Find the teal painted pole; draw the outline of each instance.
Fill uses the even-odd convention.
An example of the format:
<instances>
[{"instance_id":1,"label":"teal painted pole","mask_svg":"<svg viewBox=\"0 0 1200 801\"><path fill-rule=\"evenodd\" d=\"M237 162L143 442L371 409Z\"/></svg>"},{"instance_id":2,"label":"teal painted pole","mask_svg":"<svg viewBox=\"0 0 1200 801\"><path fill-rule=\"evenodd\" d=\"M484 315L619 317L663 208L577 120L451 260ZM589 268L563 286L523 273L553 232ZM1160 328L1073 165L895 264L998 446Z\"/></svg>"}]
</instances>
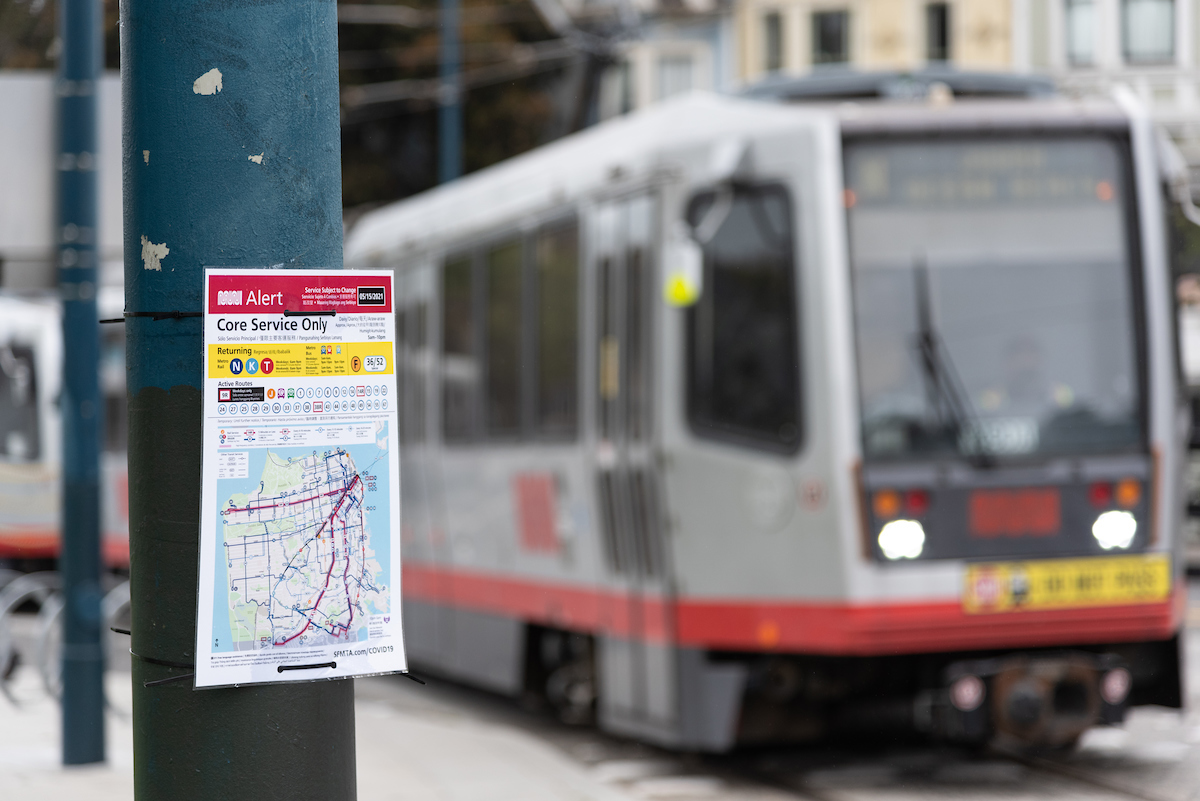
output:
<instances>
[{"instance_id":1,"label":"teal painted pole","mask_svg":"<svg viewBox=\"0 0 1200 801\"><path fill-rule=\"evenodd\" d=\"M439 183L447 183L460 177L462 173L462 100L460 42L460 0L440 0L440 24L439 67L441 82L439 114Z\"/></svg>"},{"instance_id":2,"label":"teal painted pole","mask_svg":"<svg viewBox=\"0 0 1200 801\"><path fill-rule=\"evenodd\" d=\"M121 27L123 106L125 278L126 312L202 312L203 266L341 267L342 237L336 6L332 0L121 0ZM201 421L201 319L128 317L127 325L133 705L135 796L139 801L163 799L355 799L353 683L348 681L193 690L199 528Z\"/></svg>"},{"instance_id":3,"label":"teal painted pole","mask_svg":"<svg viewBox=\"0 0 1200 801\"><path fill-rule=\"evenodd\" d=\"M58 279L61 296L64 352L62 404L63 436L62 463L62 570L64 593L62 665L62 757L64 764L91 764L105 759L99 498L102 401L99 385L99 332L96 301L97 271L96 93L101 64L102 45L99 0L59 0L59 24L62 52L56 84L59 100L58 207Z\"/></svg>"}]
</instances>

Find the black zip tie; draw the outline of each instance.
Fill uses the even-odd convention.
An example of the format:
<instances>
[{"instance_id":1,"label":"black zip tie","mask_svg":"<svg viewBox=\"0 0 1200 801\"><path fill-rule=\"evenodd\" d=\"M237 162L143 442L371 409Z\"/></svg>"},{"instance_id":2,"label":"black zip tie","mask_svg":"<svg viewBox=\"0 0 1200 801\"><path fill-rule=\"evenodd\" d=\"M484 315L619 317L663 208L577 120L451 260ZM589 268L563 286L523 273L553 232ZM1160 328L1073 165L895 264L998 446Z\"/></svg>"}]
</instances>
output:
<instances>
[{"instance_id":1,"label":"black zip tie","mask_svg":"<svg viewBox=\"0 0 1200 801\"><path fill-rule=\"evenodd\" d=\"M182 681L194 677L195 673L187 673L162 679L149 681L143 683L143 687L149 687Z\"/></svg>"},{"instance_id":2,"label":"black zip tie","mask_svg":"<svg viewBox=\"0 0 1200 801\"><path fill-rule=\"evenodd\" d=\"M131 630L122 629L114 627L110 627L110 631L118 634L131 635Z\"/></svg>"},{"instance_id":3,"label":"black zip tie","mask_svg":"<svg viewBox=\"0 0 1200 801\"><path fill-rule=\"evenodd\" d=\"M336 310L318 311L296 311L286 310L282 313L285 317L304 316L320 316L335 317L337 313Z\"/></svg>"},{"instance_id":4,"label":"black zip tie","mask_svg":"<svg viewBox=\"0 0 1200 801\"><path fill-rule=\"evenodd\" d=\"M129 653L133 656L145 662L166 667L179 668L185 669L190 668L193 672L151 681L144 682L142 686L149 687L171 683L188 679L195 675L194 671L195 667L193 663L183 663L147 657L136 653L129 649ZM129 633L114 628L112 629L121 633Z\"/></svg>"},{"instance_id":5,"label":"black zip tie","mask_svg":"<svg viewBox=\"0 0 1200 801\"><path fill-rule=\"evenodd\" d=\"M129 318L150 318L154 321L169 319L195 318L204 316L204 312L186 312L175 310L172 311L156 312L124 312L122 318L113 318L98 320L102 324L123 323Z\"/></svg>"},{"instance_id":6,"label":"black zip tie","mask_svg":"<svg viewBox=\"0 0 1200 801\"><path fill-rule=\"evenodd\" d=\"M413 674L407 671L402 671L401 675L421 685L426 685L426 682Z\"/></svg>"},{"instance_id":7,"label":"black zip tie","mask_svg":"<svg viewBox=\"0 0 1200 801\"><path fill-rule=\"evenodd\" d=\"M296 670L304 670L326 668L336 669L337 663L333 661L326 663L319 663L295 665L279 665L276 672L281 673L285 671Z\"/></svg>"},{"instance_id":8,"label":"black zip tie","mask_svg":"<svg viewBox=\"0 0 1200 801\"><path fill-rule=\"evenodd\" d=\"M195 663L184 663L147 657L136 653L130 649L129 653L133 656L145 662L167 667L182 668L186 668L195 669Z\"/></svg>"}]
</instances>

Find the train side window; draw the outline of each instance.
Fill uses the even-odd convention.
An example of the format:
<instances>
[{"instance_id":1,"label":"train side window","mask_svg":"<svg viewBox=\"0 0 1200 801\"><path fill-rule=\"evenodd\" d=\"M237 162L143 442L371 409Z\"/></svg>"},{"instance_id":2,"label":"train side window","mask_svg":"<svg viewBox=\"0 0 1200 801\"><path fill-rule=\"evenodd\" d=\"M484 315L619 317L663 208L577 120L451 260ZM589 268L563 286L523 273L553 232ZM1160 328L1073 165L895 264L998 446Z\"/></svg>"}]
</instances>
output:
<instances>
[{"instance_id":1,"label":"train side window","mask_svg":"<svg viewBox=\"0 0 1200 801\"><path fill-rule=\"evenodd\" d=\"M0 451L7 459L17 461L36 460L39 455L39 431L37 409L37 396L36 373L33 349L27 346L9 344L0 347Z\"/></svg>"},{"instance_id":2,"label":"train side window","mask_svg":"<svg viewBox=\"0 0 1200 801\"><path fill-rule=\"evenodd\" d=\"M1176 370L1181 393L1195 393L1200 386L1200 227L1189 221L1178 203L1168 191L1164 191L1163 201L1166 212L1166 223L1174 292L1173 304L1176 310L1173 320L1176 349Z\"/></svg>"},{"instance_id":3,"label":"train side window","mask_svg":"<svg viewBox=\"0 0 1200 801\"><path fill-rule=\"evenodd\" d=\"M487 252L486 341L487 364L486 423L488 436L495 438L513 437L520 433L522 299L522 248L520 239L513 239L492 248Z\"/></svg>"},{"instance_id":4,"label":"train side window","mask_svg":"<svg viewBox=\"0 0 1200 801\"><path fill-rule=\"evenodd\" d=\"M407 338L407 314L404 308L398 307L396 313L396 349L397 367L396 371L397 397L404 400L409 382L408 377L410 359ZM406 409L407 403L399 407L400 424L399 429L399 442L403 445L408 441L410 425Z\"/></svg>"},{"instance_id":5,"label":"train side window","mask_svg":"<svg viewBox=\"0 0 1200 801\"><path fill-rule=\"evenodd\" d=\"M473 309L475 292L472 260L468 254L449 258L445 264L442 277L442 351L441 367L442 389L442 420L443 436L447 442L460 442L470 440L474 433L475 409L480 372L476 350L476 333Z\"/></svg>"},{"instance_id":6,"label":"train side window","mask_svg":"<svg viewBox=\"0 0 1200 801\"><path fill-rule=\"evenodd\" d=\"M125 334L122 326L110 325L103 328L101 344L101 388L104 396L105 416L104 434L106 450L116 453L127 452L128 432L128 408L126 387Z\"/></svg>"},{"instance_id":7,"label":"train side window","mask_svg":"<svg viewBox=\"0 0 1200 801\"><path fill-rule=\"evenodd\" d=\"M538 435L553 438L574 438L578 429L578 318L579 254L578 223L573 221L567 224L545 228L537 233L535 248L536 313L536 403L535 424Z\"/></svg>"},{"instance_id":8,"label":"train side window","mask_svg":"<svg viewBox=\"0 0 1200 801\"><path fill-rule=\"evenodd\" d=\"M688 220L694 228L712 212L724 217L704 246L704 292L687 314L688 348L687 410L690 426L697 435L789 453L795 452L800 444L800 385L791 203L787 191L780 185L734 186L727 204L712 191L696 195L688 207Z\"/></svg>"},{"instance_id":9,"label":"train side window","mask_svg":"<svg viewBox=\"0 0 1200 801\"><path fill-rule=\"evenodd\" d=\"M426 408L427 376L430 362L427 352L428 340L426 327L428 323L427 305L426 301L420 301L410 315L413 328L409 341L410 362L416 362L411 365L409 374L412 387L411 391L413 427L412 442L424 442L427 422Z\"/></svg>"}]
</instances>

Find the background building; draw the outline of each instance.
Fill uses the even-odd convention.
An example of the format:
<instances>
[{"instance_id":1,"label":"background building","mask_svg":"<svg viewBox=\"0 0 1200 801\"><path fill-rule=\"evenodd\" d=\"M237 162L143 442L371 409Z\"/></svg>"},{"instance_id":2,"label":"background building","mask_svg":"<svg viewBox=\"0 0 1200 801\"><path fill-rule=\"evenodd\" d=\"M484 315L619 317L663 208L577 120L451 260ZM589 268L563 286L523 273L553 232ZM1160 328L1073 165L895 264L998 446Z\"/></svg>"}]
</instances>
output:
<instances>
[{"instance_id":1,"label":"background building","mask_svg":"<svg viewBox=\"0 0 1200 801\"><path fill-rule=\"evenodd\" d=\"M612 15L627 19L623 34L614 39L612 58L601 78L597 109L598 119L606 119L693 90L726 91L736 87L739 78L735 60L737 49L732 22L732 6L729 0L639 0L635 3L615 2L606 5ZM563 4L576 18L582 18L598 4L577 2Z\"/></svg>"},{"instance_id":2,"label":"background building","mask_svg":"<svg viewBox=\"0 0 1200 801\"><path fill-rule=\"evenodd\" d=\"M1011 0L950 0L946 2L924 2L920 0L744 0L736 9L735 22L739 46L738 78L749 83L775 73L805 74L809 71L850 68L860 70L913 70L929 65L951 65L964 70L1007 70L1013 67L1013 6Z\"/></svg>"},{"instance_id":3,"label":"background building","mask_svg":"<svg viewBox=\"0 0 1200 801\"><path fill-rule=\"evenodd\" d=\"M920 0L741 0L732 13L736 35L737 82L751 83L773 74L801 74L830 69L911 70L933 65L965 70L1032 72L1051 76L1067 95L1107 95L1117 84L1129 85L1181 147L1195 173L1200 167L1200 100L1198 94L1197 58L1200 53L1200 0L947 0L939 3Z\"/></svg>"},{"instance_id":4,"label":"background building","mask_svg":"<svg viewBox=\"0 0 1200 801\"><path fill-rule=\"evenodd\" d=\"M1195 176L1200 165L1200 106L1197 102L1197 53L1200 48L1200 3L1195 0L1012 0L1013 29L1012 34L1013 69L1051 74L1065 92L1076 95L1103 94L1119 83L1130 86L1182 148Z\"/></svg>"}]
</instances>

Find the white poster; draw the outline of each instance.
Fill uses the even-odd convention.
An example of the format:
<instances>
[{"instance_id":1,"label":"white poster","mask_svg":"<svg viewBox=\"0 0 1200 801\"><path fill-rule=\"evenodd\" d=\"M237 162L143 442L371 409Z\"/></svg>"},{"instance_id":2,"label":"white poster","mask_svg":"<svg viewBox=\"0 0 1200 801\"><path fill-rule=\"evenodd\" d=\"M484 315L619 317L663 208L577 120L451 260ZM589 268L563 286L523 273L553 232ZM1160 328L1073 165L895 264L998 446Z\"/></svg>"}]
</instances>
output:
<instances>
[{"instance_id":1,"label":"white poster","mask_svg":"<svg viewBox=\"0 0 1200 801\"><path fill-rule=\"evenodd\" d=\"M400 610L400 505L392 274L388 272L209 269L205 277L202 499L195 687L339 678L406 670Z\"/></svg>"}]
</instances>

